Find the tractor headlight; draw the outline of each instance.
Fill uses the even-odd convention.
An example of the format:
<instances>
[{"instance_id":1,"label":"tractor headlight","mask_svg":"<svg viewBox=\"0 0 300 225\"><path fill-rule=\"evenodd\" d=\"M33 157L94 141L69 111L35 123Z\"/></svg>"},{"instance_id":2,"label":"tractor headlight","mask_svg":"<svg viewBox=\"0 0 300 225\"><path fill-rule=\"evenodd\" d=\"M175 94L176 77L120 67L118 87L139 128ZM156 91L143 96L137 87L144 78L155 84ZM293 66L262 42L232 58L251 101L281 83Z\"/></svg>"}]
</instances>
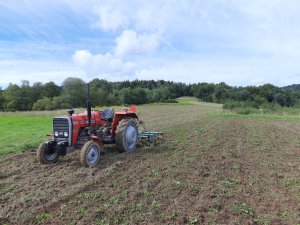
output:
<instances>
[{"instance_id":1,"label":"tractor headlight","mask_svg":"<svg viewBox=\"0 0 300 225\"><path fill-rule=\"evenodd\" d=\"M57 130L56 132L55 130L54 135L55 136L57 137L59 135Z\"/></svg>"},{"instance_id":2,"label":"tractor headlight","mask_svg":"<svg viewBox=\"0 0 300 225\"><path fill-rule=\"evenodd\" d=\"M64 137L68 137L68 132L64 132Z\"/></svg>"}]
</instances>

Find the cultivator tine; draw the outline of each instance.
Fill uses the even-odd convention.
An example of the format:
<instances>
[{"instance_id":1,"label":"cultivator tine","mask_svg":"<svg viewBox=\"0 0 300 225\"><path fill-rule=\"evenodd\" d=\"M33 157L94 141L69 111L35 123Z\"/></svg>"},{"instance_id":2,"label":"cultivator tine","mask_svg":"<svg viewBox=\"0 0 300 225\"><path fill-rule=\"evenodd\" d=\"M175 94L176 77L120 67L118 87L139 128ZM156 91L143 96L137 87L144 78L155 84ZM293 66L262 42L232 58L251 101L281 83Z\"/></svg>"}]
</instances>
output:
<instances>
[{"instance_id":1,"label":"cultivator tine","mask_svg":"<svg viewBox=\"0 0 300 225\"><path fill-rule=\"evenodd\" d=\"M140 145L144 146L145 145L150 147L154 147L156 143L157 144L163 140L163 134L162 132L148 131L144 131L140 132L138 137Z\"/></svg>"},{"instance_id":2,"label":"cultivator tine","mask_svg":"<svg viewBox=\"0 0 300 225\"><path fill-rule=\"evenodd\" d=\"M139 129L138 141L138 145L142 147L142 146L146 146L153 147L157 144L161 143L163 140L163 133L161 132L151 131L147 130L147 129L144 122L143 121L139 121L138 127Z\"/></svg>"}]
</instances>

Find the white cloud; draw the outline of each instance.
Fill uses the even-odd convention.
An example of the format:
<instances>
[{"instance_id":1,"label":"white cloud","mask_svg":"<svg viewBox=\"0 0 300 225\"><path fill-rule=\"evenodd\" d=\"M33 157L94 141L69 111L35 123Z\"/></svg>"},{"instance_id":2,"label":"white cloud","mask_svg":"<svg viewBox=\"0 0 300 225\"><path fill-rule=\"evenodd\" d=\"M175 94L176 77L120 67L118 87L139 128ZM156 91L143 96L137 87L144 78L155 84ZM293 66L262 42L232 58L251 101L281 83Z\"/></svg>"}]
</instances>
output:
<instances>
[{"instance_id":1,"label":"white cloud","mask_svg":"<svg viewBox=\"0 0 300 225\"><path fill-rule=\"evenodd\" d=\"M93 26L94 27L99 28L105 31L110 31L110 30L114 31L121 28L125 28L129 23L128 19L123 13L120 9L113 8L109 6L104 6L100 7L96 7L95 12L98 15L99 19Z\"/></svg>"},{"instance_id":2,"label":"white cloud","mask_svg":"<svg viewBox=\"0 0 300 225\"><path fill-rule=\"evenodd\" d=\"M72 58L75 63L81 66L89 75L93 76L103 74L115 74L119 75L122 74L127 75L135 72L136 67L135 63L129 61L127 62L122 61L122 59L115 56L109 53L104 54L97 54L93 55L93 54L86 50L79 50L74 53L74 54Z\"/></svg>"},{"instance_id":3,"label":"white cloud","mask_svg":"<svg viewBox=\"0 0 300 225\"><path fill-rule=\"evenodd\" d=\"M118 56L124 56L128 54L137 54L152 53L157 49L159 45L160 39L159 35L154 33L150 34L137 34L135 31L131 30L124 30L122 33L116 40L115 54Z\"/></svg>"},{"instance_id":4,"label":"white cloud","mask_svg":"<svg viewBox=\"0 0 300 225\"><path fill-rule=\"evenodd\" d=\"M164 33L172 23L178 14L180 10L182 10L180 6L182 6L182 1L178 1L174 0L175 1L146 1L140 6L132 19L134 24L135 29L143 31L147 31L154 32Z\"/></svg>"},{"instance_id":5,"label":"white cloud","mask_svg":"<svg viewBox=\"0 0 300 225\"><path fill-rule=\"evenodd\" d=\"M86 67L91 61L93 57L91 53L89 51L85 50L78 50L78 52L77 50L73 56L73 61L78 64L82 67Z\"/></svg>"},{"instance_id":6,"label":"white cloud","mask_svg":"<svg viewBox=\"0 0 300 225\"><path fill-rule=\"evenodd\" d=\"M72 77L76 76L86 78L82 76L85 74L76 67L69 63L54 61L45 61L23 60L0 60L0 87L5 88L10 83L16 84L20 84L21 80L29 80L32 85L35 82L41 82L45 83L50 81L54 81L55 83L59 85L68 77Z\"/></svg>"},{"instance_id":7,"label":"white cloud","mask_svg":"<svg viewBox=\"0 0 300 225\"><path fill-rule=\"evenodd\" d=\"M131 55L137 55L145 57L145 55L155 52L159 45L160 38L158 34L138 34L134 31L130 30L124 30L120 36L116 38L116 44L114 48L112 53L108 52L104 54L93 54L87 50L78 50L73 54L72 58L74 63L78 65L88 73L93 75L104 74L112 74L117 75L121 77L123 76L134 75L142 67L136 65L139 63L130 61Z\"/></svg>"}]
</instances>

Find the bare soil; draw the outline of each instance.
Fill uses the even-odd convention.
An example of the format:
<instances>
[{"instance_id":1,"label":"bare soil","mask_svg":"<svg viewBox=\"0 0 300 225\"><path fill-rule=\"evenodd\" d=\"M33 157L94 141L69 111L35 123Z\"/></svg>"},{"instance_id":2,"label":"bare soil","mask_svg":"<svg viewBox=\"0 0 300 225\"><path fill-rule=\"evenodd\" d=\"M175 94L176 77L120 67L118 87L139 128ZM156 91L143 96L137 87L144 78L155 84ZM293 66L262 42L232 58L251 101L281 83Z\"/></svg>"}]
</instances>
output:
<instances>
[{"instance_id":1,"label":"bare soil","mask_svg":"<svg viewBox=\"0 0 300 225\"><path fill-rule=\"evenodd\" d=\"M139 108L141 117L150 129L165 132L165 142L153 148L141 148L133 153L119 153L114 146L106 146L107 151L102 157L97 168L85 168L80 165L79 151L66 156L53 165L42 165L37 162L35 150L17 153L0 158L0 224L300 224L300 122L294 121L236 118L227 118L220 116L215 116L214 112L220 112L220 106L199 104L187 106L144 106Z\"/></svg>"}]
</instances>

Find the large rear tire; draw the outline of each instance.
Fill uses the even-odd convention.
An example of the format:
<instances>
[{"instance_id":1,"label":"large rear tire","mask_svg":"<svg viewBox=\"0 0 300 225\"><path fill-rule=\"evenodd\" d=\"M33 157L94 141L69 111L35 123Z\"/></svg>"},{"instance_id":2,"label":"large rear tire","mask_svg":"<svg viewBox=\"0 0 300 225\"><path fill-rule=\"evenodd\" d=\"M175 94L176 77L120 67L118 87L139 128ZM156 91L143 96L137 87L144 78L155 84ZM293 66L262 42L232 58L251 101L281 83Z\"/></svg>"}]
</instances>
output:
<instances>
[{"instance_id":1,"label":"large rear tire","mask_svg":"<svg viewBox=\"0 0 300 225\"><path fill-rule=\"evenodd\" d=\"M115 138L116 144L119 148L121 152L132 152L136 150L138 141L138 131L136 119L132 118L123 118L119 123L116 130L115 134Z\"/></svg>"},{"instance_id":2,"label":"large rear tire","mask_svg":"<svg viewBox=\"0 0 300 225\"><path fill-rule=\"evenodd\" d=\"M91 140L87 142L86 142L82 148L81 150L80 157L80 161L83 167L95 167L98 163L100 159L100 155L101 149L99 145L99 144L92 140Z\"/></svg>"},{"instance_id":3,"label":"large rear tire","mask_svg":"<svg viewBox=\"0 0 300 225\"><path fill-rule=\"evenodd\" d=\"M41 162L39 163L46 164L51 164L56 163L59 158L59 156L57 152L52 151L48 149L47 148L45 142L41 143L37 150L37 159Z\"/></svg>"}]
</instances>

